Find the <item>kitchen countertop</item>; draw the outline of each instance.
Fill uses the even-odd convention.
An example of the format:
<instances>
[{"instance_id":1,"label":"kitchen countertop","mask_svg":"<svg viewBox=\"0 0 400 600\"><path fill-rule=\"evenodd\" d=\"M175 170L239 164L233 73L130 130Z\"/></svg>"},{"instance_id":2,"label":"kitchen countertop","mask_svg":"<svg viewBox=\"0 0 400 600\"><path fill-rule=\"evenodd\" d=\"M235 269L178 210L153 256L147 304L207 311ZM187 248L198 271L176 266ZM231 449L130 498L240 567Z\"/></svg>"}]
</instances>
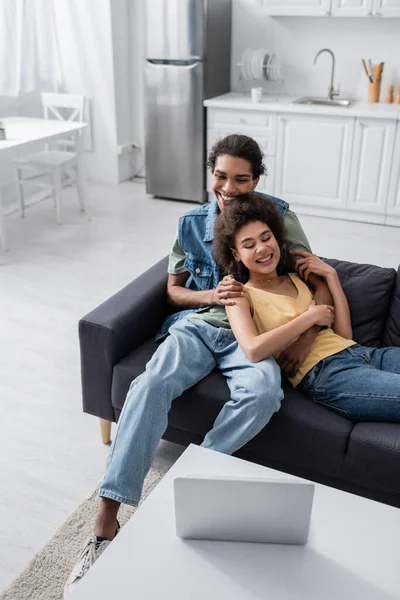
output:
<instances>
[{"instance_id":1,"label":"kitchen countertop","mask_svg":"<svg viewBox=\"0 0 400 600\"><path fill-rule=\"evenodd\" d=\"M231 92L204 101L204 107L238 109L286 113L306 114L335 116L360 117L400 120L400 104L387 104L383 102L375 104L354 100L350 106L346 108L333 106L309 105L292 105L291 102L299 98L299 96L285 96L263 95L261 102L257 103L252 103L249 91L246 93Z\"/></svg>"}]
</instances>

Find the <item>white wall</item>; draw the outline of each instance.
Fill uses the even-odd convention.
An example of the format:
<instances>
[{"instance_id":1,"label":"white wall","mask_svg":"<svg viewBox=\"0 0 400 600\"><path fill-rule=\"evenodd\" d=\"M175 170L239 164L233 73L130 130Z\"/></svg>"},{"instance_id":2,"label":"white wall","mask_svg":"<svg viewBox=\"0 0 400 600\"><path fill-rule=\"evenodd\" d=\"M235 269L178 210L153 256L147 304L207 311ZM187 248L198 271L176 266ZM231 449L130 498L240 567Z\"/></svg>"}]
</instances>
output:
<instances>
[{"instance_id":1,"label":"white wall","mask_svg":"<svg viewBox=\"0 0 400 600\"><path fill-rule=\"evenodd\" d=\"M117 149L116 108L114 81L114 73L110 0L54 0L62 72L65 91L72 93L81 93L92 100L92 122L93 152L86 153L87 179L116 184L119 180Z\"/></svg>"},{"instance_id":2,"label":"white wall","mask_svg":"<svg viewBox=\"0 0 400 600\"><path fill-rule=\"evenodd\" d=\"M66 92L82 93L92 99L93 153L86 153L88 179L109 183L117 183L133 176L138 170L142 161L140 154L137 150L118 156L118 147L133 142L143 147L143 127L140 113L143 104L142 100L141 73L142 73L140 36L142 32L141 11L142 0L55 0L63 75Z\"/></svg>"},{"instance_id":3,"label":"white wall","mask_svg":"<svg viewBox=\"0 0 400 600\"><path fill-rule=\"evenodd\" d=\"M336 68L335 85L340 82L342 96L346 96L366 101L368 81L361 65L361 58L371 58L373 62L386 62L382 84L381 101L386 99L386 89L389 84L400 85L400 19L380 18L346 18L300 17L273 18L266 16L259 4L248 0L233 0L232 63L232 87L237 83L237 74L234 66L240 59L243 50L247 47L255 49L262 48L275 52L284 67L285 83L285 93L291 95L326 95L329 84L331 61L329 55L322 55L314 67L313 62L315 54L322 48L330 48L336 55Z\"/></svg>"},{"instance_id":4,"label":"white wall","mask_svg":"<svg viewBox=\"0 0 400 600\"><path fill-rule=\"evenodd\" d=\"M130 32L131 70L130 75L132 100L131 104L132 126L132 132L134 141L140 146L141 152L135 154L135 164L137 169L144 165L144 145L145 141L144 124L144 102L143 98L144 90L143 70L144 56L144 0L132 0L130 6ZM140 174L144 175L144 168L141 168Z\"/></svg>"}]
</instances>

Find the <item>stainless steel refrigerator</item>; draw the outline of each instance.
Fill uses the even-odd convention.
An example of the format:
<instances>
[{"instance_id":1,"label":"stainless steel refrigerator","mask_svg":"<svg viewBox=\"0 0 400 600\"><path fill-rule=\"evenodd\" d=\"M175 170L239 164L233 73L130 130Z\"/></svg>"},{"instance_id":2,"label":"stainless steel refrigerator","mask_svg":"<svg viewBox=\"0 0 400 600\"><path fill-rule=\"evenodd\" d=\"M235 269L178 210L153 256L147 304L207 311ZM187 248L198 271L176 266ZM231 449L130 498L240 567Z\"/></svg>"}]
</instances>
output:
<instances>
[{"instance_id":1,"label":"stainless steel refrigerator","mask_svg":"<svg viewBox=\"0 0 400 600\"><path fill-rule=\"evenodd\" d=\"M145 0L146 9L145 22L145 132L146 188L148 193L158 197L198 202L205 202L205 155L206 115L202 100L230 91L231 25L231 0Z\"/></svg>"}]
</instances>

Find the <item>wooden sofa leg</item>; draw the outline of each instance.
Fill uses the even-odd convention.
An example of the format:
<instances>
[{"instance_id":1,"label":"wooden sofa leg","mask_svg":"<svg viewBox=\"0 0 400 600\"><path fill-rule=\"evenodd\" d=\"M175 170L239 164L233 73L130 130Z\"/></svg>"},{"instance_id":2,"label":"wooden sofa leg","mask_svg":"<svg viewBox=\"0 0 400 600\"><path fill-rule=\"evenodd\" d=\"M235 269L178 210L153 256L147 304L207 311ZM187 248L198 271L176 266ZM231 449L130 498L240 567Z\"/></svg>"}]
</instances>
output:
<instances>
[{"instance_id":1,"label":"wooden sofa leg","mask_svg":"<svg viewBox=\"0 0 400 600\"><path fill-rule=\"evenodd\" d=\"M111 441L111 422L107 420L99 418L99 422L100 420L101 436L103 444L109 444Z\"/></svg>"}]
</instances>

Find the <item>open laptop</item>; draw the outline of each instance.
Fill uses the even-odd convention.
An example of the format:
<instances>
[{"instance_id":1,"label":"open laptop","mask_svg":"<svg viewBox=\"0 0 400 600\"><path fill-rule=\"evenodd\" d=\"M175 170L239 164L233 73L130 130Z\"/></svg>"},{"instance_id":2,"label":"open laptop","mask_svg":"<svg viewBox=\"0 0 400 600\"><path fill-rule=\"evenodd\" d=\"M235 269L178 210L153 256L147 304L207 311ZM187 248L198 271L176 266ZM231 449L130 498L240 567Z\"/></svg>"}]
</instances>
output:
<instances>
[{"instance_id":1,"label":"open laptop","mask_svg":"<svg viewBox=\"0 0 400 600\"><path fill-rule=\"evenodd\" d=\"M176 529L177 535L182 538L244 542L258 542L282 544L303 544L307 543L315 485L297 480L237 477L188 475L184 477L175 477L174 482Z\"/></svg>"}]
</instances>

